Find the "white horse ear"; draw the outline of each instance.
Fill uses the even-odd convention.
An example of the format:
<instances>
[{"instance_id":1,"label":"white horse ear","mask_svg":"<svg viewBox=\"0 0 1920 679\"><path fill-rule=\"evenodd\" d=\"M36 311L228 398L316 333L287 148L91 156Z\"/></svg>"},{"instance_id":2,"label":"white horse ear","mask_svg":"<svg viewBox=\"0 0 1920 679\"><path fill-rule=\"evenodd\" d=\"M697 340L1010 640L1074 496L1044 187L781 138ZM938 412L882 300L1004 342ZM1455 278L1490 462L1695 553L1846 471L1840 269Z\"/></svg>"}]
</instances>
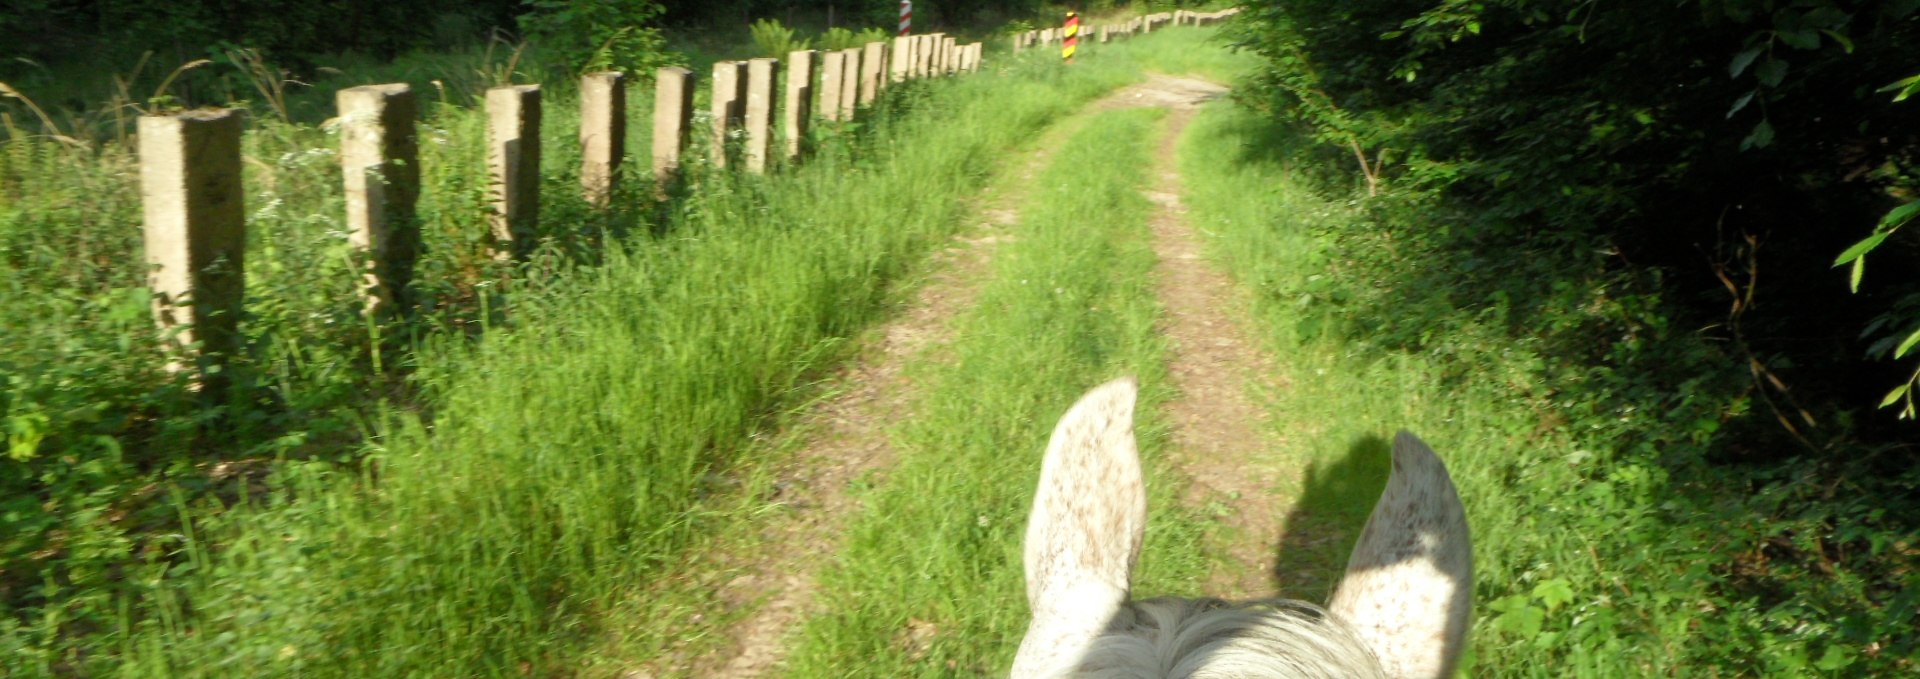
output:
<instances>
[{"instance_id":1,"label":"white horse ear","mask_svg":"<svg viewBox=\"0 0 1920 679\"><path fill-rule=\"evenodd\" d=\"M1352 552L1347 569L1327 608L1350 624L1377 655L1388 677L1399 678L1443 678L1451 676L1463 649L1472 596L1472 558L1470 536L1464 509L1444 464L1424 442L1405 431L1397 433L1392 450L1392 470L1385 488Z\"/></svg>"},{"instance_id":2,"label":"white horse ear","mask_svg":"<svg viewBox=\"0 0 1920 679\"><path fill-rule=\"evenodd\" d=\"M1138 389L1133 377L1108 382L1084 395L1057 423L1047 450L1025 540L1025 575L1033 619L1011 673L1017 678L1049 675L1074 667L1128 597L1132 572L1142 546L1147 514L1145 488L1131 423Z\"/></svg>"}]
</instances>

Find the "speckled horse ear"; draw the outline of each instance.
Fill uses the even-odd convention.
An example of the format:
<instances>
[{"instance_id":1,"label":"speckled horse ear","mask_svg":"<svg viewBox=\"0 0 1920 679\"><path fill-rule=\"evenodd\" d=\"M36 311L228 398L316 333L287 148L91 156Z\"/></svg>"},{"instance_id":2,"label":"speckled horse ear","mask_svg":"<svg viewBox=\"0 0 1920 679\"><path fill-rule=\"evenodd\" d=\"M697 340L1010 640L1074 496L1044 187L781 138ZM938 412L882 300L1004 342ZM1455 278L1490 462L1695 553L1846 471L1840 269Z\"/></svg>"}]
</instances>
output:
<instances>
[{"instance_id":1,"label":"speckled horse ear","mask_svg":"<svg viewBox=\"0 0 1920 679\"><path fill-rule=\"evenodd\" d=\"M1398 433L1393 443L1391 476L1352 553L1346 571L1327 607L1349 625L1373 649L1388 677L1450 677L1461 654L1471 606L1472 560L1469 530L1458 494L1442 461L1423 441L1405 431Z\"/></svg>"},{"instance_id":2,"label":"speckled horse ear","mask_svg":"<svg viewBox=\"0 0 1920 679\"><path fill-rule=\"evenodd\" d=\"M1142 547L1147 515L1146 496L1132 425L1138 386L1133 378L1122 378L1097 387L1081 398L1060 420L1048 445L1025 540L1024 553L1027 594L1034 617L1014 663L1013 678L1051 676L1075 665L1128 598L1132 573Z\"/></svg>"}]
</instances>

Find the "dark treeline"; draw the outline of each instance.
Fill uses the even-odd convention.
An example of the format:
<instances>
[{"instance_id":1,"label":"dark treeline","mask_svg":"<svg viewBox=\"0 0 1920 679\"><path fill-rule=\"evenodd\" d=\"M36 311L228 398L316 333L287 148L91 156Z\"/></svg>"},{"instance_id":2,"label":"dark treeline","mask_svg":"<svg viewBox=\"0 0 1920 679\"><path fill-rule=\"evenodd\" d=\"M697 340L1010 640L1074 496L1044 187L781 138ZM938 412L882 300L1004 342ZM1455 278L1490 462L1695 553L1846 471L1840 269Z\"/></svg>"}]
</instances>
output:
<instances>
[{"instance_id":1,"label":"dark treeline","mask_svg":"<svg viewBox=\"0 0 1920 679\"><path fill-rule=\"evenodd\" d=\"M204 0L190 3L155 0L12 0L0 8L0 42L12 56L57 63L82 55L131 60L148 50L183 59L199 57L211 46L224 43L257 48L291 59L349 52L388 57L409 49L443 46L499 30L518 34L528 14L571 14L628 16L674 27L743 26L754 19L770 17L792 22L799 15L856 27L892 25L898 13L898 0L464 0ZM989 22L1033 17L1052 4L1043 0L921 0L915 8L916 20L926 25ZM1124 3L1107 0L1078 3L1096 9ZM1162 5L1198 4L1165 0Z\"/></svg>"},{"instance_id":2,"label":"dark treeline","mask_svg":"<svg viewBox=\"0 0 1920 679\"><path fill-rule=\"evenodd\" d=\"M1778 408L1818 448L1863 428L1893 428L1894 412L1872 408L1913 369L1886 359L1920 321L1913 233L1895 233L1868 265L1860 293L1849 292L1847 270L1834 268L1835 257L1869 234L1884 214L1910 200L1920 151L1920 102L1899 102L1884 88L1920 71L1911 46L1920 43L1920 3L1914 0L1700 1L1635 0L1571 5L1533 1L1407 3L1385 0L1277 2L1252 11L1241 38L1275 64L1263 84L1275 112L1297 116L1340 153L1344 168L1356 168L1355 148L1367 155L1370 172L1390 186L1435 188L1452 209L1445 238L1464 251L1514 246L1591 263L1595 271L1656 273L1668 297L1693 312L1683 322L1728 345L1727 359L1738 372L1757 362L1760 383L1783 380L1791 394L1770 386L1751 395ZM1797 444L1748 450L1749 454L1791 454ZM1911 436L1911 429L1895 428L1879 436Z\"/></svg>"}]
</instances>

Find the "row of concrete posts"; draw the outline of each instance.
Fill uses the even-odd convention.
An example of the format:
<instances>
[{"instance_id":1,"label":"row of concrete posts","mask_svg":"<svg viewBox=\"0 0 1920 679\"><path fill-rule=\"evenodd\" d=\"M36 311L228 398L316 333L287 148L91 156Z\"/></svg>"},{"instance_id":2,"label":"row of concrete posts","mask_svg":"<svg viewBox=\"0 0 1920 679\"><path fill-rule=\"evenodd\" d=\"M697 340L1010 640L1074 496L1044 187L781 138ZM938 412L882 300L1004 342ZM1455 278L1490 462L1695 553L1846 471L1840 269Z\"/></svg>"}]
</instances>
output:
<instances>
[{"instance_id":1,"label":"row of concrete posts","mask_svg":"<svg viewBox=\"0 0 1920 679\"><path fill-rule=\"evenodd\" d=\"M138 123L145 247L155 320L173 344L176 370L194 370L196 384L210 393L224 386L224 360L240 350L246 232L241 152L242 111L222 108L142 117ZM716 63L712 83L713 164L727 166L729 149L738 147L743 168L763 173L774 150L774 111L780 111L785 144L779 150L790 162L801 158L811 120L848 121L875 102L888 86L916 79L978 71L983 56L980 43L961 45L945 34L926 34L830 52L798 51L786 56L782 91L782 61L769 58ZM349 239L364 257L363 284L365 313L382 316L411 307L406 295L421 242L415 209L420 193L416 94L404 83L342 89L336 96ZM496 258L510 260L525 256L532 247L539 217L542 101L540 85L512 85L486 91L490 243ZM582 194L591 205L608 207L626 155L626 74L608 72L585 75L581 83ZM653 121L652 170L661 186L676 179L692 133L695 77L688 69L673 67L657 71Z\"/></svg>"},{"instance_id":2,"label":"row of concrete posts","mask_svg":"<svg viewBox=\"0 0 1920 679\"><path fill-rule=\"evenodd\" d=\"M727 168L737 156L743 170L764 174L777 151L790 162L800 158L814 118L836 123L854 120L857 111L871 105L890 84L921 78L973 72L979 68L983 51L980 43L961 45L952 37L940 33L895 38L891 44L876 42L837 51L794 51L784 61L772 58L718 62L713 67L710 104L713 165ZM672 115L656 115L654 169L657 179L668 180L677 169L686 140L685 113L677 111ZM692 73L682 69L664 69L660 75L660 101L667 101L668 90L683 97L692 91ZM776 150L775 101L780 112L778 130L786 142Z\"/></svg>"},{"instance_id":3,"label":"row of concrete posts","mask_svg":"<svg viewBox=\"0 0 1920 679\"><path fill-rule=\"evenodd\" d=\"M1234 8L1216 12L1195 12L1184 10L1139 16L1122 23L1099 25L1091 29L1081 28L1079 35L1081 42L1105 44L1117 39L1122 39L1163 29L1168 26L1201 26L1214 25L1237 13L1240 9ZM1017 52L1030 48L1058 45L1066 38L1064 28L1032 29L1012 36L1012 48Z\"/></svg>"}]
</instances>

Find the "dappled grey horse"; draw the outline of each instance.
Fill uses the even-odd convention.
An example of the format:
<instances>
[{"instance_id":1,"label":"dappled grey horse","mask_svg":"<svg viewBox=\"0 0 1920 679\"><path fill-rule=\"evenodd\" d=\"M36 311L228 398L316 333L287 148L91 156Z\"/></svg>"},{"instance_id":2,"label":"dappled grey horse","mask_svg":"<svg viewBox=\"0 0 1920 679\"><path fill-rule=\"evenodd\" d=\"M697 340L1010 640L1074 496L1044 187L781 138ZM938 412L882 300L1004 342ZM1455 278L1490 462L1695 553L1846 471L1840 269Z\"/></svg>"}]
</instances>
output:
<instances>
[{"instance_id":1,"label":"dappled grey horse","mask_svg":"<svg viewBox=\"0 0 1920 679\"><path fill-rule=\"evenodd\" d=\"M1403 431L1395 437L1390 478L1352 553L1346 571L1325 608L1301 601L1274 599L1245 602L1174 598L1129 601L1131 576L1141 548L1147 515L1145 492L1132 427L1137 384L1128 377L1094 388L1061 418L1049 443L1025 541L1026 585L1033 617L1013 667L1014 679L1053 677L1223 678L1228 677L1449 677L1460 658L1471 601L1472 555L1464 511L1444 464L1421 440Z\"/></svg>"}]
</instances>

